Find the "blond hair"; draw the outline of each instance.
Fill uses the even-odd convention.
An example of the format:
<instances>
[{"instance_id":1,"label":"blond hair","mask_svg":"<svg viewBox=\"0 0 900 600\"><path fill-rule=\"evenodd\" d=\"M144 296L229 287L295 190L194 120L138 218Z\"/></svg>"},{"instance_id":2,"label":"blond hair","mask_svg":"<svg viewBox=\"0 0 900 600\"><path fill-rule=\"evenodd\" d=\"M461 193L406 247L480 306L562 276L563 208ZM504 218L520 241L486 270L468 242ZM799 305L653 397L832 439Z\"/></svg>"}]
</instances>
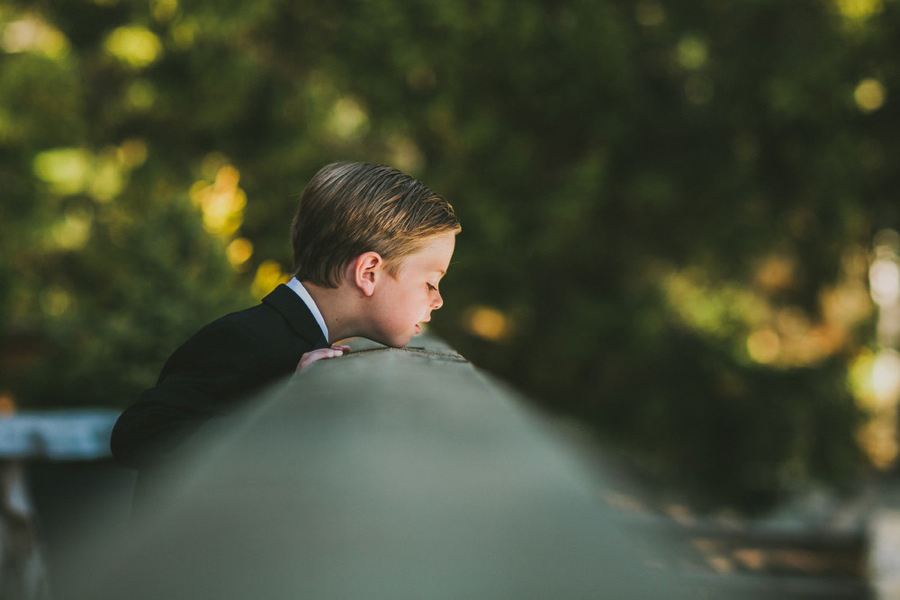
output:
<instances>
[{"instance_id":1,"label":"blond hair","mask_svg":"<svg viewBox=\"0 0 900 600\"><path fill-rule=\"evenodd\" d=\"M461 228L452 206L443 198L412 177L388 166L363 163L332 163L320 169L309 182L303 192L292 225L292 240L295 276L300 280L327 287L337 287L346 266L361 253L376 251L385 261L389 271L395 274L400 259L417 251L429 237L446 232L458 232Z\"/></svg>"}]
</instances>

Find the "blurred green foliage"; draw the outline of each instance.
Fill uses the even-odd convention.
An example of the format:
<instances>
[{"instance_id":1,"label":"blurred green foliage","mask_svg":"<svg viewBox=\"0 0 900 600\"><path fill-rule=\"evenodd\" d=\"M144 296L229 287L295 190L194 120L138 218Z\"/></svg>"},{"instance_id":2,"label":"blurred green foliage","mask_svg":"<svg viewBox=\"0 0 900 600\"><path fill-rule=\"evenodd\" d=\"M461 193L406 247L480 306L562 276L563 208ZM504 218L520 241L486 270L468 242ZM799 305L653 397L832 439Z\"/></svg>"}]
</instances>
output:
<instances>
[{"instance_id":1,"label":"blurred green foliage","mask_svg":"<svg viewBox=\"0 0 900 600\"><path fill-rule=\"evenodd\" d=\"M900 38L900 4L885 0L537 1L393 0L213 2L206 0L24 2L0 1L0 385L24 405L126 404L151 382L166 355L191 331L225 311L243 305L289 267L288 226L301 187L324 162L348 159L390 163L414 174L455 203L464 227L435 329L475 363L499 374L549 408L577 416L634 453L636 460L661 477L692 484L715 502L759 507L814 480L836 485L851 481L865 464L855 435L865 416L848 384L847 369L868 342L871 314L864 288L866 248L875 229L898 226L895 206L898 106L892 95L900 83L894 52Z\"/></svg>"}]
</instances>

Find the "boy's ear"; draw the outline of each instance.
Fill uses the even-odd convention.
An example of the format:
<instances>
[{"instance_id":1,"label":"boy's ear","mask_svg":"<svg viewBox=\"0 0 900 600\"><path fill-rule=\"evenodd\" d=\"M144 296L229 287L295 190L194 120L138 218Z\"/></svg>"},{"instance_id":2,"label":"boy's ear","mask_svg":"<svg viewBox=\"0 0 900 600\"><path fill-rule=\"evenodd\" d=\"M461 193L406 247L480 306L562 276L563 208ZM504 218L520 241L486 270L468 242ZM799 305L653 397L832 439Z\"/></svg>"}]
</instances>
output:
<instances>
[{"instance_id":1,"label":"boy's ear","mask_svg":"<svg viewBox=\"0 0 900 600\"><path fill-rule=\"evenodd\" d=\"M384 259L376 252L370 251L357 256L352 264L354 283L366 297L371 296L374 292L377 281L384 267Z\"/></svg>"}]
</instances>

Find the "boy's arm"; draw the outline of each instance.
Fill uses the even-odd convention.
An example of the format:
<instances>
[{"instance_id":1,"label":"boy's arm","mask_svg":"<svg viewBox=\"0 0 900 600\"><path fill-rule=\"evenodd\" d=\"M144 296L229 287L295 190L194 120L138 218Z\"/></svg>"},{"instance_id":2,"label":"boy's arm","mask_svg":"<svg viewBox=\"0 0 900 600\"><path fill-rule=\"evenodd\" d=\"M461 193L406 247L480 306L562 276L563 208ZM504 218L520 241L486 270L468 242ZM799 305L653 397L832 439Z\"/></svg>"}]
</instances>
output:
<instances>
[{"instance_id":1,"label":"boy's arm","mask_svg":"<svg viewBox=\"0 0 900 600\"><path fill-rule=\"evenodd\" d=\"M124 411L114 427L111 438L112 454L121 464L135 468L142 468L164 459L201 426L211 418L225 413L240 399L291 371L272 359L254 335L238 323L220 321L204 328L173 353L164 367L156 385L143 393L139 401Z\"/></svg>"},{"instance_id":2,"label":"boy's arm","mask_svg":"<svg viewBox=\"0 0 900 600\"><path fill-rule=\"evenodd\" d=\"M111 435L110 445L114 458L122 465L137 469L143 468L162 461L209 419L213 416L176 406L152 401L139 401L125 410L117 421Z\"/></svg>"}]
</instances>

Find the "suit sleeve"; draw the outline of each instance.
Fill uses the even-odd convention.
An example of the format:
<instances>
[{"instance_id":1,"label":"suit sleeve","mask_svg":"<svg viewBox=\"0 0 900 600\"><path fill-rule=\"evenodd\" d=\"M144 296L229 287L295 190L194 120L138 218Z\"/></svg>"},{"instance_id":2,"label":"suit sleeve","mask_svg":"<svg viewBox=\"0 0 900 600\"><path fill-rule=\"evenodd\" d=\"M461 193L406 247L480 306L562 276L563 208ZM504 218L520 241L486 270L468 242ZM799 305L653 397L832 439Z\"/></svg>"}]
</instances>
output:
<instances>
[{"instance_id":1,"label":"suit sleeve","mask_svg":"<svg viewBox=\"0 0 900 600\"><path fill-rule=\"evenodd\" d=\"M114 458L122 464L134 468L142 468L165 459L186 439L210 419L227 412L237 401L284 374L282 370L267 354L267 348L250 329L236 322L222 320L213 323L201 330L174 352L165 365L155 386L145 391L137 402L122 413L112 432L111 447Z\"/></svg>"}]
</instances>

